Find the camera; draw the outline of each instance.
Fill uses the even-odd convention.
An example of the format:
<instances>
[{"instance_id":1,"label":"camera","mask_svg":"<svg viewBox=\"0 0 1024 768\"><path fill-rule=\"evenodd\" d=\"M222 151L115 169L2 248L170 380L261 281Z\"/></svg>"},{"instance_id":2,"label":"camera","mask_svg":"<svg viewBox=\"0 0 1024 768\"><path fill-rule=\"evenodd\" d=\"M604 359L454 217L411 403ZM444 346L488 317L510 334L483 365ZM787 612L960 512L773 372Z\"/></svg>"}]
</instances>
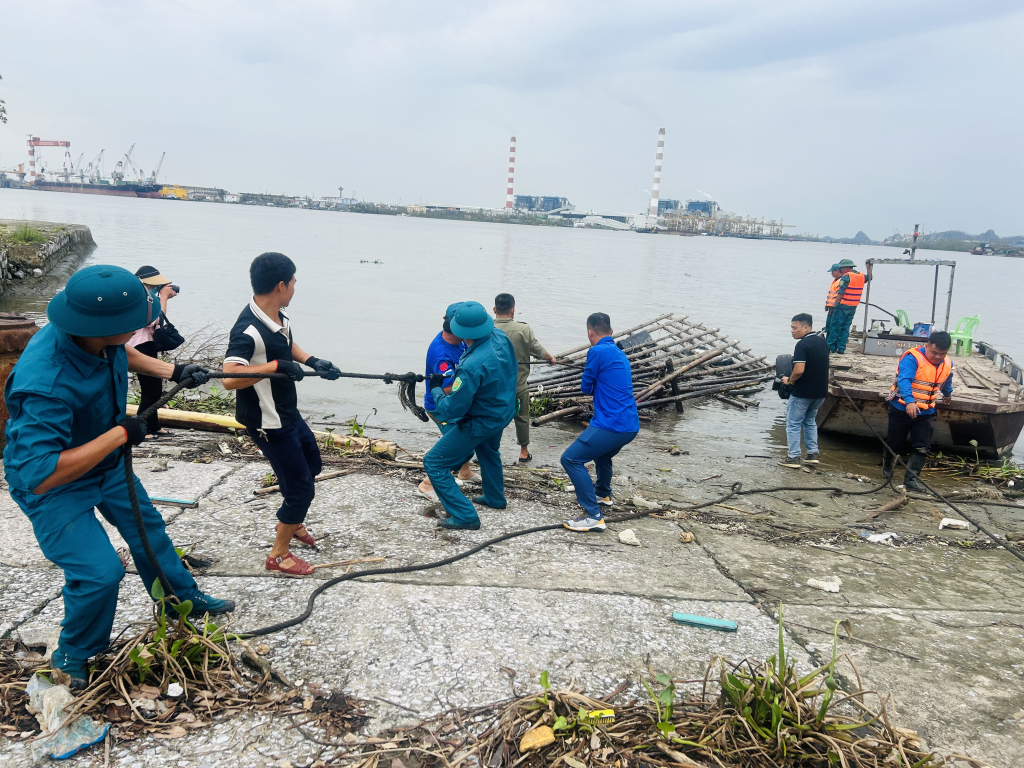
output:
<instances>
[{"instance_id":1,"label":"camera","mask_svg":"<svg viewBox=\"0 0 1024 768\"><path fill-rule=\"evenodd\" d=\"M176 294L180 294L181 290L179 286L174 284L169 285Z\"/></svg>"}]
</instances>

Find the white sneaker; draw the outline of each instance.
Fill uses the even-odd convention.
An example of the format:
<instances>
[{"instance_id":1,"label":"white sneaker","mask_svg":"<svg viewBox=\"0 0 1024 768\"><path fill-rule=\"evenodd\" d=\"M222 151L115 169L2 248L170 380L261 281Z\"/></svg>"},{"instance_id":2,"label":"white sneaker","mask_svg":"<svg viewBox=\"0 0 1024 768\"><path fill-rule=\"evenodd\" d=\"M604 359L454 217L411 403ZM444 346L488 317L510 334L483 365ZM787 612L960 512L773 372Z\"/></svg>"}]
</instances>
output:
<instances>
[{"instance_id":1,"label":"white sneaker","mask_svg":"<svg viewBox=\"0 0 1024 768\"><path fill-rule=\"evenodd\" d=\"M598 497L596 502L600 505L611 507L614 503L610 495L605 497Z\"/></svg>"},{"instance_id":2,"label":"white sneaker","mask_svg":"<svg viewBox=\"0 0 1024 768\"><path fill-rule=\"evenodd\" d=\"M606 525L603 518L592 518L585 515L574 519L565 521L562 525L567 529L578 532L600 532L606 530Z\"/></svg>"}]
</instances>

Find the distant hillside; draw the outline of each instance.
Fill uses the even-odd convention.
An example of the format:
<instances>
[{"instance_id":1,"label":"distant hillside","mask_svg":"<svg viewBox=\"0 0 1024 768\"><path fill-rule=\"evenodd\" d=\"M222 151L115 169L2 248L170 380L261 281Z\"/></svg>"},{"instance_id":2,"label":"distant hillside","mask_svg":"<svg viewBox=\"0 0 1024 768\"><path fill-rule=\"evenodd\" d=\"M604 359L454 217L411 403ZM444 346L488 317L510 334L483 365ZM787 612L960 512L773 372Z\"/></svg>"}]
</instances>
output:
<instances>
[{"instance_id":1,"label":"distant hillside","mask_svg":"<svg viewBox=\"0 0 1024 768\"><path fill-rule=\"evenodd\" d=\"M961 231L955 230L928 233L923 235L919 238L919 246L922 240L926 242L958 241L974 243L1006 243L1016 245L1024 245L1024 235L1020 235L1001 238L991 229L975 236Z\"/></svg>"}]
</instances>

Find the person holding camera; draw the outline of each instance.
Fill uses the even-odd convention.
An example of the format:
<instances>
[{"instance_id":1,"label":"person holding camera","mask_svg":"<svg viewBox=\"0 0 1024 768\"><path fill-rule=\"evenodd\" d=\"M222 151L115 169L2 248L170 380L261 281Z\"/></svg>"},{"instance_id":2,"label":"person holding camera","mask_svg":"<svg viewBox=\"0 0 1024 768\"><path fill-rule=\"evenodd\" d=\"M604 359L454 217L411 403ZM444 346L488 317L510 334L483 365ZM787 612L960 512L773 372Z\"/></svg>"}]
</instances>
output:
<instances>
[{"instance_id":1,"label":"person holding camera","mask_svg":"<svg viewBox=\"0 0 1024 768\"><path fill-rule=\"evenodd\" d=\"M185 341L166 317L168 301L180 292L179 286L173 284L154 267L148 265L139 268L135 273L153 298L154 303L159 302L159 313L154 321L134 333L126 345L149 357L157 359L160 352L174 350ZM139 373L138 377L140 388L139 412L159 401L162 394L163 381L159 378ZM160 428L158 416L155 411L147 420L147 437L151 438L169 434L167 430Z\"/></svg>"}]
</instances>

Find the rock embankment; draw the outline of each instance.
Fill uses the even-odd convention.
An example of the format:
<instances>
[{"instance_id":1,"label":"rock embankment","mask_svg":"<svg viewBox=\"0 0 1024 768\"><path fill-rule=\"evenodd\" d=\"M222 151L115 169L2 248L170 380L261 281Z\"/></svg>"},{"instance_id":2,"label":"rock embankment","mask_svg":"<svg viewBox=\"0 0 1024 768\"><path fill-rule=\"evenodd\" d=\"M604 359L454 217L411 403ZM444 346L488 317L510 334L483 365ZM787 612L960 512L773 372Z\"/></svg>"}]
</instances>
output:
<instances>
[{"instance_id":1,"label":"rock embankment","mask_svg":"<svg viewBox=\"0 0 1024 768\"><path fill-rule=\"evenodd\" d=\"M47 222L0 219L0 295L9 291L13 281L29 280L43 277L70 255L84 255L96 245L89 227L84 225Z\"/></svg>"}]
</instances>

